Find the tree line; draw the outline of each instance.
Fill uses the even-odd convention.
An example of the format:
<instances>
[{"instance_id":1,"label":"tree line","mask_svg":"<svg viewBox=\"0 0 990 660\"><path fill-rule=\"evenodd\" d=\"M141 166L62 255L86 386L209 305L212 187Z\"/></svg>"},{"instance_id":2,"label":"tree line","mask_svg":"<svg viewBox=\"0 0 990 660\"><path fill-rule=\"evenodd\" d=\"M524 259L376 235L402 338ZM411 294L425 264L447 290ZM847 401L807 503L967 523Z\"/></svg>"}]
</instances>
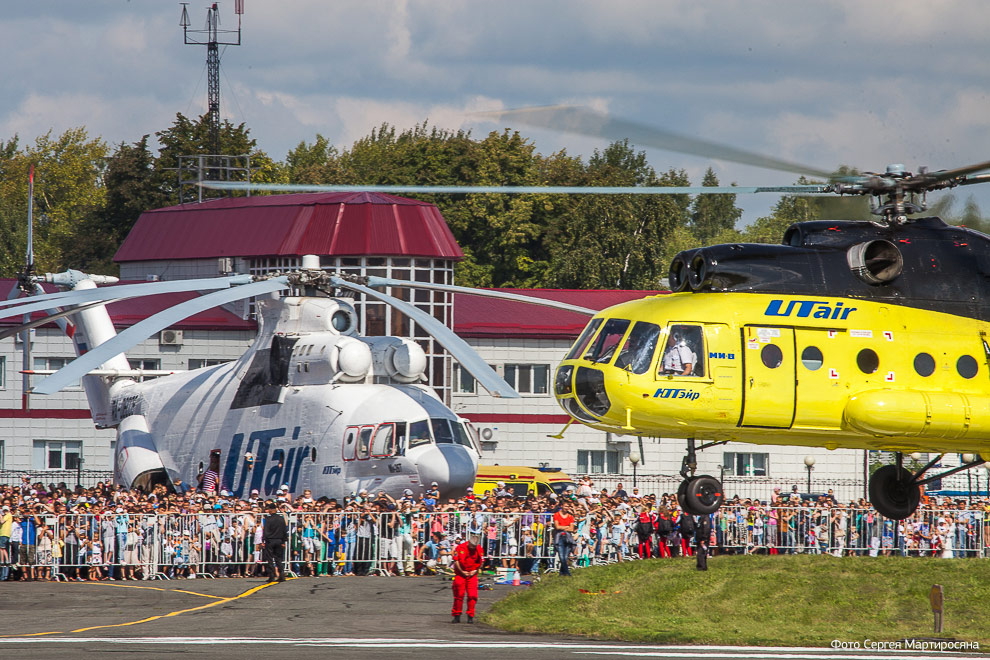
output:
<instances>
[{"instance_id":1,"label":"tree line","mask_svg":"<svg viewBox=\"0 0 990 660\"><path fill-rule=\"evenodd\" d=\"M466 255L456 268L457 283L468 286L658 289L673 256L683 249L707 244L731 242L779 242L788 224L817 218L868 219L868 200L782 196L768 214L742 229L735 228L741 214L734 195L655 195L463 194L415 196L438 206ZM32 163L35 168L34 208L36 265L39 271L74 268L97 273L115 274L112 256L143 211L179 203L176 167L180 156L210 153L206 115L193 120L178 113L171 126L155 134L159 149L153 154L148 135L133 143L111 146L79 127L57 136L50 132L23 146L17 136L0 143L0 276L11 277L22 268L26 246L27 174ZM583 159L564 150L544 156L517 130L496 131L478 139L467 131L444 130L424 124L402 131L385 123L347 148L334 145L319 133L312 142L302 141L279 162L260 150L246 125L224 122L221 132L221 153L251 155L252 181L279 183L548 186L690 186L684 169L656 170L629 141L617 141ZM978 206L969 199L958 216L948 195L937 210L948 220L984 229ZM710 168L701 181L702 186L721 185Z\"/></svg>"}]
</instances>

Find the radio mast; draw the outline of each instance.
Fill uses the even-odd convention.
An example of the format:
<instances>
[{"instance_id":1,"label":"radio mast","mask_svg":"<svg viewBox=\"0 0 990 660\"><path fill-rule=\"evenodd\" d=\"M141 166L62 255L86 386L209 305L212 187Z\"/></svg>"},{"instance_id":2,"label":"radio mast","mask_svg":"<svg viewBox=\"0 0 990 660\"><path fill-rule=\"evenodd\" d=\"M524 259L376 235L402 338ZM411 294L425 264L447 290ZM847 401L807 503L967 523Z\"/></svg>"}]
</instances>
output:
<instances>
[{"instance_id":1,"label":"radio mast","mask_svg":"<svg viewBox=\"0 0 990 660\"><path fill-rule=\"evenodd\" d=\"M179 3L182 5L180 24L183 29L185 44L207 45L208 111L211 149L214 155L220 155L220 62L219 45L232 45L236 46L241 44L241 17L244 12L244 0L235 0L235 13L238 18L237 30L220 30L220 17L218 3L213 3L207 10L206 24L204 30L189 30L190 21L187 9L188 2Z\"/></svg>"}]
</instances>

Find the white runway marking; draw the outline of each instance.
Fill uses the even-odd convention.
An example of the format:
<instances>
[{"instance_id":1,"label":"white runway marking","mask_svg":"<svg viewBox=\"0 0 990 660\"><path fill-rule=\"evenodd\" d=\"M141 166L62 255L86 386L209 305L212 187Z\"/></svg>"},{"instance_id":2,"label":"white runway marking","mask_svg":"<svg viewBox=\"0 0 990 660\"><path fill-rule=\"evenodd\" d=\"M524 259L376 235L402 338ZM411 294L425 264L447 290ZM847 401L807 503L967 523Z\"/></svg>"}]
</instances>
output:
<instances>
[{"instance_id":1,"label":"white runway marking","mask_svg":"<svg viewBox=\"0 0 990 660\"><path fill-rule=\"evenodd\" d=\"M569 651L574 654L591 655L612 655L638 657L709 658L713 660L729 658L799 660L871 660L894 657L907 658L931 657L932 651L898 650L867 651L857 650L839 654L829 647L771 647L656 645L602 643L448 640L413 638L280 638L272 639L245 637L62 637L14 637L0 638L0 645L88 644L193 646L204 645L271 645L313 647L359 648L408 648L412 645L418 648L441 649L523 649ZM973 660L973 654L953 655L938 653L939 660Z\"/></svg>"}]
</instances>

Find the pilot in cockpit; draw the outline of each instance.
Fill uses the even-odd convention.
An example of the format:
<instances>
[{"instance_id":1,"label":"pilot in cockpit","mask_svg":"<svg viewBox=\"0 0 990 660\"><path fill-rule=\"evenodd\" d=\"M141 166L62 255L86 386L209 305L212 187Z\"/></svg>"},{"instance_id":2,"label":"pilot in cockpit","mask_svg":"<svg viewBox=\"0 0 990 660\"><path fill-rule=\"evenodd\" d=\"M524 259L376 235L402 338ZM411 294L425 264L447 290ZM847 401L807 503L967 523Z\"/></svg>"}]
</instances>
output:
<instances>
[{"instance_id":1,"label":"pilot in cockpit","mask_svg":"<svg viewBox=\"0 0 990 660\"><path fill-rule=\"evenodd\" d=\"M667 375L680 375L685 376L692 375L694 366L697 361L697 356L688 345L681 331L674 331L670 333L662 362L662 374Z\"/></svg>"}]
</instances>

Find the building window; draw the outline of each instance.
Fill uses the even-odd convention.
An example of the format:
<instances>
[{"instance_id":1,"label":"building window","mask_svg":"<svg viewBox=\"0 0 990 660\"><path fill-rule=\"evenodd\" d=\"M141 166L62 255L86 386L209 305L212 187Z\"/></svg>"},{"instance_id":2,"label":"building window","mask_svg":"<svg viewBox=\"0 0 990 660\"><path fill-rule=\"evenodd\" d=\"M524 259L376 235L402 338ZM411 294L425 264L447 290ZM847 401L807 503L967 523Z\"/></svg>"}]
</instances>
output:
<instances>
[{"instance_id":1,"label":"building window","mask_svg":"<svg viewBox=\"0 0 990 660\"><path fill-rule=\"evenodd\" d=\"M504 364L504 380L520 394L548 394L549 365L544 364L536 365L514 364Z\"/></svg>"},{"instance_id":2,"label":"building window","mask_svg":"<svg viewBox=\"0 0 990 660\"><path fill-rule=\"evenodd\" d=\"M577 463L577 468L576 472L580 474L616 474L620 473L620 453L616 450L578 450Z\"/></svg>"},{"instance_id":3,"label":"building window","mask_svg":"<svg viewBox=\"0 0 990 660\"><path fill-rule=\"evenodd\" d=\"M146 359L138 358L136 359L129 359L129 363L131 364L132 368L144 370L161 370L161 361L158 359ZM146 376L142 379L147 380L157 378L157 376Z\"/></svg>"},{"instance_id":4,"label":"building window","mask_svg":"<svg viewBox=\"0 0 990 660\"><path fill-rule=\"evenodd\" d=\"M33 446L32 469L37 470L55 470L62 469L75 470L79 468L82 448L82 443L78 441L35 440Z\"/></svg>"},{"instance_id":5,"label":"building window","mask_svg":"<svg viewBox=\"0 0 990 660\"><path fill-rule=\"evenodd\" d=\"M34 370L49 370L56 371L61 369L74 360L74 357L37 357L33 359ZM68 385L63 389L77 389L81 388L80 381L76 381Z\"/></svg>"},{"instance_id":6,"label":"building window","mask_svg":"<svg viewBox=\"0 0 990 660\"><path fill-rule=\"evenodd\" d=\"M6 389L6 369L5 356L0 356L0 389Z\"/></svg>"},{"instance_id":7,"label":"building window","mask_svg":"<svg viewBox=\"0 0 990 660\"><path fill-rule=\"evenodd\" d=\"M189 370L194 370L206 367L224 364L232 361L233 360L217 359L207 359L189 358L188 365Z\"/></svg>"},{"instance_id":8,"label":"building window","mask_svg":"<svg viewBox=\"0 0 990 660\"><path fill-rule=\"evenodd\" d=\"M476 394L476 381L470 373L459 364L453 364L453 392L456 394Z\"/></svg>"},{"instance_id":9,"label":"building window","mask_svg":"<svg viewBox=\"0 0 990 660\"><path fill-rule=\"evenodd\" d=\"M769 453L745 453L725 452L723 455L723 466L726 474L737 476L768 476Z\"/></svg>"}]
</instances>

